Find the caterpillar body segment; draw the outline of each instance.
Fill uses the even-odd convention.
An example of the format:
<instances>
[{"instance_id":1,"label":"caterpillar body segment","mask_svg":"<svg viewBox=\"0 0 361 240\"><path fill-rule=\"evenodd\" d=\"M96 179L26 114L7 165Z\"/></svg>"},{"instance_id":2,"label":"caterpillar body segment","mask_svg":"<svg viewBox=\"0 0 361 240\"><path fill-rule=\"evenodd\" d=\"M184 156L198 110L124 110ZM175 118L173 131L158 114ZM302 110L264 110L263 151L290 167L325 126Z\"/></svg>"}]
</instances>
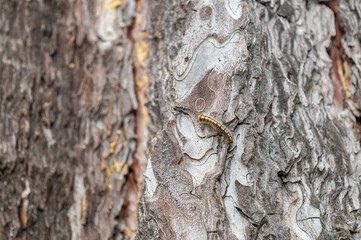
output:
<instances>
[{"instance_id":1,"label":"caterpillar body segment","mask_svg":"<svg viewBox=\"0 0 361 240\"><path fill-rule=\"evenodd\" d=\"M215 119L202 113L198 117L198 121L200 122L204 122L208 123L216 128L221 130L223 134L227 137L229 145L233 143L233 138L231 134L227 128L222 124Z\"/></svg>"}]
</instances>

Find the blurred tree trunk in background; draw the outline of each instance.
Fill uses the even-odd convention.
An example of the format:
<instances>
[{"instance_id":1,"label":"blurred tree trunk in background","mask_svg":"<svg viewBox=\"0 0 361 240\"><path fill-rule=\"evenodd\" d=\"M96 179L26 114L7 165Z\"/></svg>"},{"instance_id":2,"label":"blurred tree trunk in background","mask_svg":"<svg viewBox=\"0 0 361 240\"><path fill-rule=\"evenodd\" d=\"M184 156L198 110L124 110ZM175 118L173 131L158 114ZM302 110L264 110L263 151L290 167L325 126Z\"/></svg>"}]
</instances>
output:
<instances>
[{"instance_id":1,"label":"blurred tree trunk in background","mask_svg":"<svg viewBox=\"0 0 361 240\"><path fill-rule=\"evenodd\" d=\"M132 235L136 230L136 222L139 166L141 136L137 137L139 124L137 122L139 107L134 79L132 53L134 45L131 35L133 29L136 5L135 1L95 1L81 0L61 1L57 0L47 1L7 1L0 1L0 94L1 98L0 121L0 239L106 239Z\"/></svg>"},{"instance_id":2,"label":"blurred tree trunk in background","mask_svg":"<svg viewBox=\"0 0 361 240\"><path fill-rule=\"evenodd\" d=\"M126 239L133 238L148 239L361 239L360 204L361 159L359 129L361 102L361 3L355 0L323 1L243 1L239 0L211 1L192 0L170 1L119 0L23 1L7 0L0 3L0 239ZM234 142L230 147L224 138L209 126L197 123L199 113L210 115L226 125L233 134ZM143 184L142 169L147 163ZM137 227L138 197L140 202Z\"/></svg>"}]
</instances>

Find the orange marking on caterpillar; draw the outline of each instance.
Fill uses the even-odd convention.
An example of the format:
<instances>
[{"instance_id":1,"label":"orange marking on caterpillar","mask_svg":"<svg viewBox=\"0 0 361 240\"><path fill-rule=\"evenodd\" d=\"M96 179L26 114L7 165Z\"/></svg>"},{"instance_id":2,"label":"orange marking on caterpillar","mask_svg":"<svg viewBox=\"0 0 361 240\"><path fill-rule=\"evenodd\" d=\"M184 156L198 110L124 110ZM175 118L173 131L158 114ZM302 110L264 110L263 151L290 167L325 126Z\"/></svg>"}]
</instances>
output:
<instances>
[{"instance_id":1,"label":"orange marking on caterpillar","mask_svg":"<svg viewBox=\"0 0 361 240\"><path fill-rule=\"evenodd\" d=\"M200 114L198 117L198 121L200 122L204 122L208 123L213 126L221 130L223 134L227 137L229 145L233 143L233 138L231 134L227 128L222 124L213 118L204 114Z\"/></svg>"}]
</instances>

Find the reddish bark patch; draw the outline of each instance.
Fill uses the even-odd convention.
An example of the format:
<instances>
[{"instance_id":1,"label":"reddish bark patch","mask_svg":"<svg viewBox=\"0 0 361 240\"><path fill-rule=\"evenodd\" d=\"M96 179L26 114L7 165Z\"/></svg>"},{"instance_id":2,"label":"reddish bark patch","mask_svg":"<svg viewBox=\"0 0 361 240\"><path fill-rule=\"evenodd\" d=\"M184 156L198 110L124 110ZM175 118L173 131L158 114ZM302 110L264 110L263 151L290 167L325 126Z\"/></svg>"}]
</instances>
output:
<instances>
[{"instance_id":1,"label":"reddish bark patch","mask_svg":"<svg viewBox=\"0 0 361 240\"><path fill-rule=\"evenodd\" d=\"M335 0L324 4L329 7L334 12L335 16L335 22L336 36L332 38L332 45L328 52L331 59L332 59L333 73L335 77L333 82L334 92L334 97L336 102L340 108L343 108L343 100L348 97L349 93L348 92L349 72L351 60L344 54L344 50L342 46L342 42L341 41L344 35L343 25L340 21L338 17L339 13L338 14L339 6L339 0Z\"/></svg>"}]
</instances>

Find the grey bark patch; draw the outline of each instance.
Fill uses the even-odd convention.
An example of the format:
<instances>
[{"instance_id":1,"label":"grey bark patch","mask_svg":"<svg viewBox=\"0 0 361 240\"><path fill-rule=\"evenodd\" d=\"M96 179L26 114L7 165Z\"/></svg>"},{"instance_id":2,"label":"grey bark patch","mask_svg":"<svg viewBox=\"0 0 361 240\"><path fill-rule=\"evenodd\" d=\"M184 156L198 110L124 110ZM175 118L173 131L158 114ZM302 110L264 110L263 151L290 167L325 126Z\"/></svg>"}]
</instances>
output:
<instances>
[{"instance_id":1,"label":"grey bark patch","mask_svg":"<svg viewBox=\"0 0 361 240\"><path fill-rule=\"evenodd\" d=\"M358 178L359 172L360 148L352 114L358 112L357 61L354 61L349 88L356 100L349 103L350 108L340 109L335 105L334 93L342 92L333 83L332 62L327 52L336 33L334 13L322 3L315 2L235 1L216 2L192 1L175 6L171 2L164 3L163 8L173 12L163 18L177 23L178 31L163 28L165 38L159 42L150 41L151 45L163 50L154 52L157 57L150 65L150 75L159 76L160 72L170 74L166 81L154 81L164 88L166 98L161 105L170 107L161 115L169 119L176 119L177 136L183 157L184 168L193 178L194 193L202 199L221 199L221 204L213 204L209 211L223 213L210 216L204 208L202 214L216 219L206 219L209 226L218 226L217 234L226 233L226 238L251 239L298 239L336 238L341 235L355 239L359 236L358 227L360 221L358 215L349 214L360 204ZM228 150L226 164L218 154L224 146L221 139L210 130L200 127L195 118L200 112L210 115L227 126L234 135L235 142ZM348 55L353 55L350 46L354 43L356 58L359 47L355 36L360 33L350 23L359 21L356 1L340 1L341 13L346 29L342 43ZM206 192L213 171L220 171L219 180L213 184L222 191ZM171 69L153 67L161 58ZM224 219L224 230L215 223L217 218ZM150 31L155 23L165 21L158 17L157 21L147 24ZM153 205L145 200L142 204L146 207ZM141 211L139 216L147 216L146 211ZM148 228L158 229L153 223ZM200 183L194 179L202 179Z\"/></svg>"}]
</instances>

